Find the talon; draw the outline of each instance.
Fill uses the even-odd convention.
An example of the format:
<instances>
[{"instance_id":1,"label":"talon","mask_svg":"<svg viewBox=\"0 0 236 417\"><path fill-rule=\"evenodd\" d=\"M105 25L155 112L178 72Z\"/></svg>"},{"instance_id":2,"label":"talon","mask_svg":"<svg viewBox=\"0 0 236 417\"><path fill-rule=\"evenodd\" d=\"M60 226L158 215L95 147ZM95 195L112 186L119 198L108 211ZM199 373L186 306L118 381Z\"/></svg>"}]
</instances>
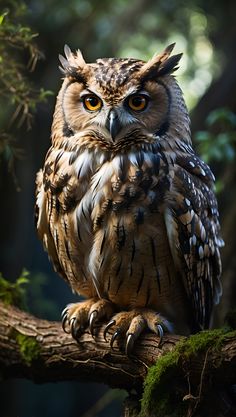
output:
<instances>
[{"instance_id":1,"label":"talon","mask_svg":"<svg viewBox=\"0 0 236 417\"><path fill-rule=\"evenodd\" d=\"M68 306L62 311L61 316L63 319L65 314L66 315L67 315L69 308L68 310Z\"/></svg>"},{"instance_id":2,"label":"talon","mask_svg":"<svg viewBox=\"0 0 236 417\"><path fill-rule=\"evenodd\" d=\"M160 346L163 338L164 332L163 327L159 324L158 323L157 327L160 339L158 345L159 348Z\"/></svg>"},{"instance_id":3,"label":"talon","mask_svg":"<svg viewBox=\"0 0 236 417\"><path fill-rule=\"evenodd\" d=\"M65 314L62 320L62 329L63 329L65 333L69 334L71 332L66 329L66 324L68 323L67 314Z\"/></svg>"},{"instance_id":4,"label":"talon","mask_svg":"<svg viewBox=\"0 0 236 417\"><path fill-rule=\"evenodd\" d=\"M76 322L76 317L72 317L69 322L72 337L76 340L78 339L80 330L81 330L79 326L78 328L76 325L77 320Z\"/></svg>"},{"instance_id":5,"label":"talon","mask_svg":"<svg viewBox=\"0 0 236 417\"><path fill-rule=\"evenodd\" d=\"M71 326L72 328L76 319L76 317L74 316L72 316L69 321L70 328Z\"/></svg>"},{"instance_id":6,"label":"talon","mask_svg":"<svg viewBox=\"0 0 236 417\"><path fill-rule=\"evenodd\" d=\"M128 334L126 342L125 351L126 355L129 356L130 356L131 353L133 349L134 343L134 336L131 332L130 334Z\"/></svg>"},{"instance_id":7,"label":"talon","mask_svg":"<svg viewBox=\"0 0 236 417\"><path fill-rule=\"evenodd\" d=\"M81 333L80 331L82 329L79 327L75 328L77 327L73 326L71 328L71 333L72 337L76 340L78 340L79 337Z\"/></svg>"},{"instance_id":8,"label":"talon","mask_svg":"<svg viewBox=\"0 0 236 417\"><path fill-rule=\"evenodd\" d=\"M104 330L103 337L104 335L104 339L107 343L108 341L106 337L108 332L108 331L112 326L116 324L116 321L115 320L111 320L106 326Z\"/></svg>"},{"instance_id":9,"label":"talon","mask_svg":"<svg viewBox=\"0 0 236 417\"><path fill-rule=\"evenodd\" d=\"M90 314L89 319L89 329L91 333L92 337L94 337L94 326L96 322L96 317L98 316L98 312L99 311L95 310Z\"/></svg>"},{"instance_id":10,"label":"talon","mask_svg":"<svg viewBox=\"0 0 236 417\"><path fill-rule=\"evenodd\" d=\"M114 350L113 345L115 341L117 338L121 333L120 329L116 330L112 336L110 343L110 346L112 350Z\"/></svg>"},{"instance_id":11,"label":"talon","mask_svg":"<svg viewBox=\"0 0 236 417\"><path fill-rule=\"evenodd\" d=\"M67 315L68 311L65 311L61 316L62 322L66 317L67 319L67 317L68 313Z\"/></svg>"}]
</instances>

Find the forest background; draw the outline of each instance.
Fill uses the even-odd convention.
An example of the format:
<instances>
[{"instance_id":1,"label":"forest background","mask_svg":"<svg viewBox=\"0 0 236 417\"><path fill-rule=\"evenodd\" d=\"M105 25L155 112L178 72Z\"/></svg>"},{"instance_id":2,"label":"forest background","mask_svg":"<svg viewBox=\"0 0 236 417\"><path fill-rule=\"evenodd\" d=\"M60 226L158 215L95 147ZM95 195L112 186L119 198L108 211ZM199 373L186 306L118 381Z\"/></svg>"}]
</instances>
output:
<instances>
[{"instance_id":1,"label":"forest background","mask_svg":"<svg viewBox=\"0 0 236 417\"><path fill-rule=\"evenodd\" d=\"M236 307L235 253L236 243L235 223L236 219L236 59L235 51L236 39L236 3L232 0L225 1L217 0L191 0L187 2L179 0L118 0L114 2L107 0L75 0L9 1L0 0L0 191L1 195L0 214L0 270L3 277L12 283L19 277L28 277L26 302L28 310L39 317L51 320L59 320L61 309L73 299L70 289L53 271L34 229L34 203L35 175L43 163L45 154L50 144L50 129L56 95L61 83L61 75L58 69L58 54L63 53L64 43L68 44L72 50L80 47L87 61L92 62L99 57L111 56L147 59L157 52L161 52L167 45L176 42L175 53L184 52L176 76L184 93L191 116L193 140L198 152L211 167L217 179L216 188L220 211L223 237L226 243L223 253L223 276L224 296L215 316L216 325L222 325L226 313ZM51 417L78 416L117 417L121 415L121 405L124 393L120 391L110 391L104 386L95 384L65 383L37 385L25 380L11 380L1 383L1 416L6 417ZM93 414L95 403L98 411Z\"/></svg>"}]
</instances>

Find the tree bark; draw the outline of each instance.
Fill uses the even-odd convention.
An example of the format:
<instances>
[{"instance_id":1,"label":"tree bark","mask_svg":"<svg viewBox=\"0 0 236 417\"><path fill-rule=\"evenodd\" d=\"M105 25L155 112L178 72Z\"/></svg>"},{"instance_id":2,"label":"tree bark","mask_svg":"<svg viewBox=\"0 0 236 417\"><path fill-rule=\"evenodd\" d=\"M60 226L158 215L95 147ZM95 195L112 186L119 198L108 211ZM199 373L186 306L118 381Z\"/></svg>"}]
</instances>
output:
<instances>
[{"instance_id":1,"label":"tree bark","mask_svg":"<svg viewBox=\"0 0 236 417\"><path fill-rule=\"evenodd\" d=\"M12 306L6 306L0 302L0 366L2 377L24 377L40 383L64 380L83 380L106 383L112 387L121 388L141 388L148 369L164 353L173 349L180 337L173 335L165 337L161 348L157 347L160 339L154 335L145 335L136 346L133 357L129 358L122 354L116 345L112 351L109 344L104 340L103 335L104 327L100 329L94 339L87 330L80 338L78 343L72 339L71 335L67 334L62 330L60 322L51 322L37 318ZM19 339L18 335L23 335L26 339L30 338L36 342L36 355L32 352L32 360L22 353L21 344L23 348L24 340Z\"/></svg>"},{"instance_id":2,"label":"tree bark","mask_svg":"<svg viewBox=\"0 0 236 417\"><path fill-rule=\"evenodd\" d=\"M179 341L186 339L182 336L172 335L165 335L159 347L159 338L152 334L144 334L138 341L135 346L132 357L128 357L116 347L112 350L109 343L104 340L103 335L104 326L98 329L94 339L87 330L80 338L78 343L72 339L71 335L64 333L59 322L51 322L37 318L12 306L6 306L0 302L0 370L2 378L8 378L13 377L26 378L38 383L68 380L79 380L104 383L112 387L120 388L129 390L135 389L139 398L142 392L144 379L150 366L167 353L173 351ZM195 396L201 391L203 398L205 392L210 386L225 387L235 382L236 366L236 331L225 337L222 345L217 350L209 348L203 349L194 357L190 355L189 359L180 360L176 374L173 378L174 384L179 384L186 401L194 402L198 405L201 401L201 395ZM131 396L126 405L125 416L135 415L135 400ZM207 407L207 413L200 416L211 416ZM218 409L213 416L220 416L225 414L218 414ZM191 391L189 379L191 373ZM189 390L185 389L189 381Z\"/></svg>"}]
</instances>

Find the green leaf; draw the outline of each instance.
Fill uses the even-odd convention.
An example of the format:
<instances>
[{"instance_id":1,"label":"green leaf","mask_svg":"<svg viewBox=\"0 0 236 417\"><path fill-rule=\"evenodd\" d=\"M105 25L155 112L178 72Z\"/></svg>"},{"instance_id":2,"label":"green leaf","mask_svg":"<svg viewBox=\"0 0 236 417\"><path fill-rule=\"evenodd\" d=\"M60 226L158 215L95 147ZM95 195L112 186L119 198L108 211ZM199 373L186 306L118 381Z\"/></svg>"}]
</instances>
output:
<instances>
[{"instance_id":1,"label":"green leaf","mask_svg":"<svg viewBox=\"0 0 236 417\"><path fill-rule=\"evenodd\" d=\"M9 13L8 12L4 12L4 13L0 15L0 25L2 25L4 21L5 16Z\"/></svg>"},{"instance_id":2,"label":"green leaf","mask_svg":"<svg viewBox=\"0 0 236 417\"><path fill-rule=\"evenodd\" d=\"M211 134L207 131L198 131L195 135L196 140L200 142L202 142L209 141L211 138Z\"/></svg>"},{"instance_id":3,"label":"green leaf","mask_svg":"<svg viewBox=\"0 0 236 417\"><path fill-rule=\"evenodd\" d=\"M22 287L26 284L28 284L29 280L27 277L30 274L24 268L22 272L22 273L14 283L9 282L9 281L4 278L0 272L0 298L5 304L10 305L14 305L20 308L25 308L25 300L26 292L24 287Z\"/></svg>"},{"instance_id":4,"label":"green leaf","mask_svg":"<svg viewBox=\"0 0 236 417\"><path fill-rule=\"evenodd\" d=\"M219 108L215 110L211 112L210 112L206 120L206 124L209 128L210 127L217 123L226 123L232 126L236 126L236 115L231 111L225 108Z\"/></svg>"}]
</instances>

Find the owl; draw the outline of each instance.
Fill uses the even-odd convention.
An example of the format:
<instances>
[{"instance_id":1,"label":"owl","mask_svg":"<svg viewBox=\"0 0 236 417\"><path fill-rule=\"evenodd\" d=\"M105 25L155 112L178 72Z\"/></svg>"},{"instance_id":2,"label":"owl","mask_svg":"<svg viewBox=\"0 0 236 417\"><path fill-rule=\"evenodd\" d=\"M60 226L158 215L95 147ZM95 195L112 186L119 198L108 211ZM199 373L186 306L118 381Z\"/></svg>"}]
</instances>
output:
<instances>
[{"instance_id":1,"label":"owl","mask_svg":"<svg viewBox=\"0 0 236 417\"><path fill-rule=\"evenodd\" d=\"M112 348L118 347L129 355L132 351L135 342L142 332L150 331L162 338L164 331L186 335L210 327L213 305L218 303L221 293L221 263L219 250L223 243L220 234L217 204L213 189L214 177L209 167L196 155L191 142L189 117L181 90L172 74L176 70L181 54L171 56L174 44L147 62L138 59L98 58L95 63L86 63L80 51L72 53L69 47L65 45L65 58L60 55L61 69L64 79L57 98L52 127L51 146L47 153L43 169L37 175L36 217L37 231L57 273L67 281L75 293L83 296L84 300L68 305L62 313L62 324L65 331L70 333L77 340L87 327L94 337L100 324L105 323L104 338L109 341Z\"/></svg>"}]
</instances>

